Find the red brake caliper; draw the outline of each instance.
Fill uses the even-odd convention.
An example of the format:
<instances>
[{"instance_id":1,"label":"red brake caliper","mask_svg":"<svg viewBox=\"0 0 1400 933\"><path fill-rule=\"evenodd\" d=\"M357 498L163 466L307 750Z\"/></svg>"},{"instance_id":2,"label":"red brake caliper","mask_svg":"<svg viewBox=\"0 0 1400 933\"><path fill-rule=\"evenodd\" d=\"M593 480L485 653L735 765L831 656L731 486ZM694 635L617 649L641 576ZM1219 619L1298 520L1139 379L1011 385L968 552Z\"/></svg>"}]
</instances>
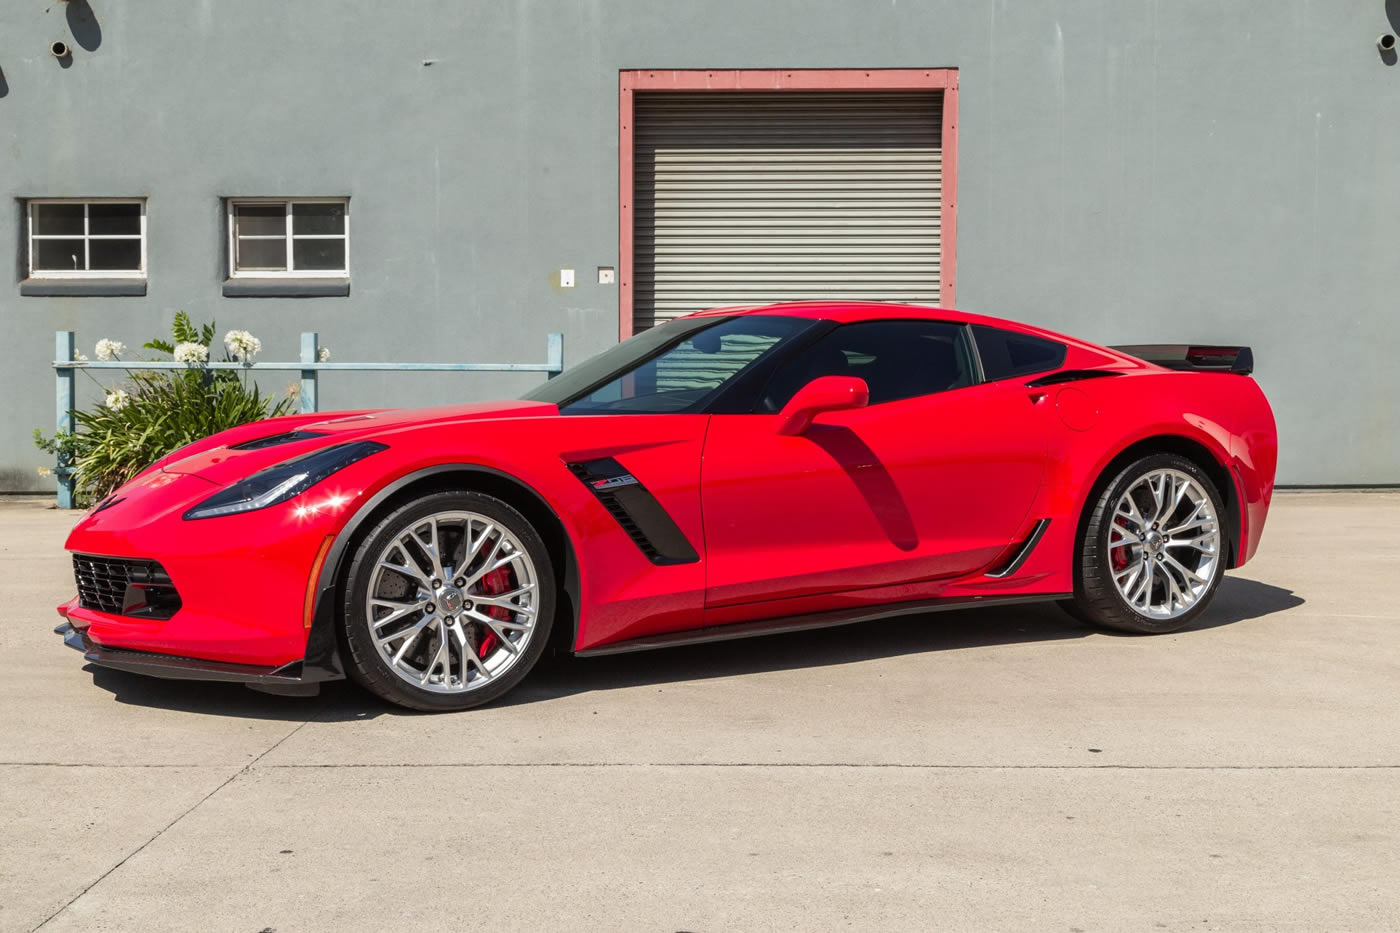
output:
<instances>
[{"instance_id":1,"label":"red brake caliper","mask_svg":"<svg viewBox=\"0 0 1400 933\"><path fill-rule=\"evenodd\" d=\"M1130 562L1128 545L1125 544L1112 550L1110 555L1112 568L1115 572L1121 571L1127 568Z\"/></svg>"},{"instance_id":2,"label":"red brake caliper","mask_svg":"<svg viewBox=\"0 0 1400 933\"><path fill-rule=\"evenodd\" d=\"M480 587L483 595L494 596L507 592L511 589L511 568L501 567L486 574L480 581ZM493 632L487 630L482 637L477 649L479 657L486 659L499 640ZM498 606L485 607L485 613L495 619L502 621L511 621L511 614L508 609Z\"/></svg>"}]
</instances>

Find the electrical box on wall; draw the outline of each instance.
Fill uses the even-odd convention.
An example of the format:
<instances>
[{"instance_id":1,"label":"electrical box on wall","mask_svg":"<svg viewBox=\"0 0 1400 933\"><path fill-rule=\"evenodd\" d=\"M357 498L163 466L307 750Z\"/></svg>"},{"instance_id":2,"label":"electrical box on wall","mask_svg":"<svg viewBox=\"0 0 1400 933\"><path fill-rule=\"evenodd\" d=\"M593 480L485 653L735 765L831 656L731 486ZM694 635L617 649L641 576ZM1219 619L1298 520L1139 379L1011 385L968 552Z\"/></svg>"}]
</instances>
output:
<instances>
[{"instance_id":1,"label":"electrical box on wall","mask_svg":"<svg viewBox=\"0 0 1400 933\"><path fill-rule=\"evenodd\" d=\"M560 269L559 276L560 287L567 288L571 288L575 286L575 270L571 269Z\"/></svg>"},{"instance_id":2,"label":"electrical box on wall","mask_svg":"<svg viewBox=\"0 0 1400 933\"><path fill-rule=\"evenodd\" d=\"M615 284L615 267L601 266L597 268L597 282L601 285L610 285Z\"/></svg>"}]
</instances>

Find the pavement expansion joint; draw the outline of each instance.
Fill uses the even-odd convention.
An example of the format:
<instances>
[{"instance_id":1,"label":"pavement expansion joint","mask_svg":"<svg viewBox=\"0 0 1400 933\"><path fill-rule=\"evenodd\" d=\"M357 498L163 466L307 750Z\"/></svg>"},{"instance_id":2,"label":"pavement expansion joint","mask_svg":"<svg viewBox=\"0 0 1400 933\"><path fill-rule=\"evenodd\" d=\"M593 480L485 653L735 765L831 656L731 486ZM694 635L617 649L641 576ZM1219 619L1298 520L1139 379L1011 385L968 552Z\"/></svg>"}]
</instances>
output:
<instances>
[{"instance_id":1,"label":"pavement expansion joint","mask_svg":"<svg viewBox=\"0 0 1400 933\"><path fill-rule=\"evenodd\" d=\"M300 723L250 761L240 767L216 787L178 815L137 847L104 872L35 927L34 931L42 929L104 880L141 852L194 811L238 778L249 772L260 759L273 751L313 720L308 720Z\"/></svg>"}]
</instances>

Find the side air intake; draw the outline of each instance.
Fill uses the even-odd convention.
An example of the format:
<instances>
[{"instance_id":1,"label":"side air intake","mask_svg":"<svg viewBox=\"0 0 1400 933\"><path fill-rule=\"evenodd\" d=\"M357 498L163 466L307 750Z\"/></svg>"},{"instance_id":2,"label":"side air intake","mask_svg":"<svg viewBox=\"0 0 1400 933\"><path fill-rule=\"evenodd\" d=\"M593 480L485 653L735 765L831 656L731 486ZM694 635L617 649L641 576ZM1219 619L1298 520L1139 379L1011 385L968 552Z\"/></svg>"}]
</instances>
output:
<instances>
[{"instance_id":1,"label":"side air intake","mask_svg":"<svg viewBox=\"0 0 1400 933\"><path fill-rule=\"evenodd\" d=\"M656 499L623 465L613 458L602 458L583 462L568 463L568 467L590 490L651 562L658 565L671 565L697 562L700 558L683 533Z\"/></svg>"},{"instance_id":2,"label":"side air intake","mask_svg":"<svg viewBox=\"0 0 1400 933\"><path fill-rule=\"evenodd\" d=\"M1010 576L1020 569L1033 552L1050 523L1050 519L1040 519L1020 545L1011 551L1009 556L993 569L984 575L991 578L1004 578Z\"/></svg>"}]
</instances>

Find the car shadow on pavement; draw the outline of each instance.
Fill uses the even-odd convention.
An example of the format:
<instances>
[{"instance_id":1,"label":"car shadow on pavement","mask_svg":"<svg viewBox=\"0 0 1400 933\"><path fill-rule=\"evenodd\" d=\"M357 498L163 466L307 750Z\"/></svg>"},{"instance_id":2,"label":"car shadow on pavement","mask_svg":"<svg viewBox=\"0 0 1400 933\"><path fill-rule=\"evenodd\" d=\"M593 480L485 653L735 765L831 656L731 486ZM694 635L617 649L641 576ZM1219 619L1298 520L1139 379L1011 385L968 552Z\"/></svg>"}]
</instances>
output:
<instances>
[{"instance_id":1,"label":"car shadow on pavement","mask_svg":"<svg viewBox=\"0 0 1400 933\"><path fill-rule=\"evenodd\" d=\"M543 665L496 705L501 706L557 698L578 693L808 667L828 666L912 654L1080 638L1093 635L1134 639L1141 636L1100 631L1080 623L1051 603L945 611L786 634L592 658L559 657ZM1287 588L1227 575L1207 612L1182 633L1186 638L1198 632L1269 616L1303 604L1304 600Z\"/></svg>"},{"instance_id":2,"label":"car shadow on pavement","mask_svg":"<svg viewBox=\"0 0 1400 933\"><path fill-rule=\"evenodd\" d=\"M258 692L234 683L161 679L87 664L83 670L92 674L94 686L109 692L118 703L206 715L274 721L299 722L310 720L333 722L372 719L384 713L398 712L347 681L323 684L321 693L314 697L279 696Z\"/></svg>"},{"instance_id":3,"label":"car shadow on pavement","mask_svg":"<svg viewBox=\"0 0 1400 933\"><path fill-rule=\"evenodd\" d=\"M1096 634L1127 638L1084 626L1052 604L1023 604L1009 607L955 610L779 635L585 659L563 656L547 659L496 706L515 705L604 690L858 662L912 654L1080 638ZM343 722L370 719L383 715L419 715L382 702L349 682L327 683L316 698L274 696L255 692L236 684L162 680L88 665L95 685L112 693L116 702L199 714L283 721ZM1210 608L1184 635L1266 617L1303 604L1304 600L1285 588L1231 575L1224 580Z\"/></svg>"}]
</instances>

